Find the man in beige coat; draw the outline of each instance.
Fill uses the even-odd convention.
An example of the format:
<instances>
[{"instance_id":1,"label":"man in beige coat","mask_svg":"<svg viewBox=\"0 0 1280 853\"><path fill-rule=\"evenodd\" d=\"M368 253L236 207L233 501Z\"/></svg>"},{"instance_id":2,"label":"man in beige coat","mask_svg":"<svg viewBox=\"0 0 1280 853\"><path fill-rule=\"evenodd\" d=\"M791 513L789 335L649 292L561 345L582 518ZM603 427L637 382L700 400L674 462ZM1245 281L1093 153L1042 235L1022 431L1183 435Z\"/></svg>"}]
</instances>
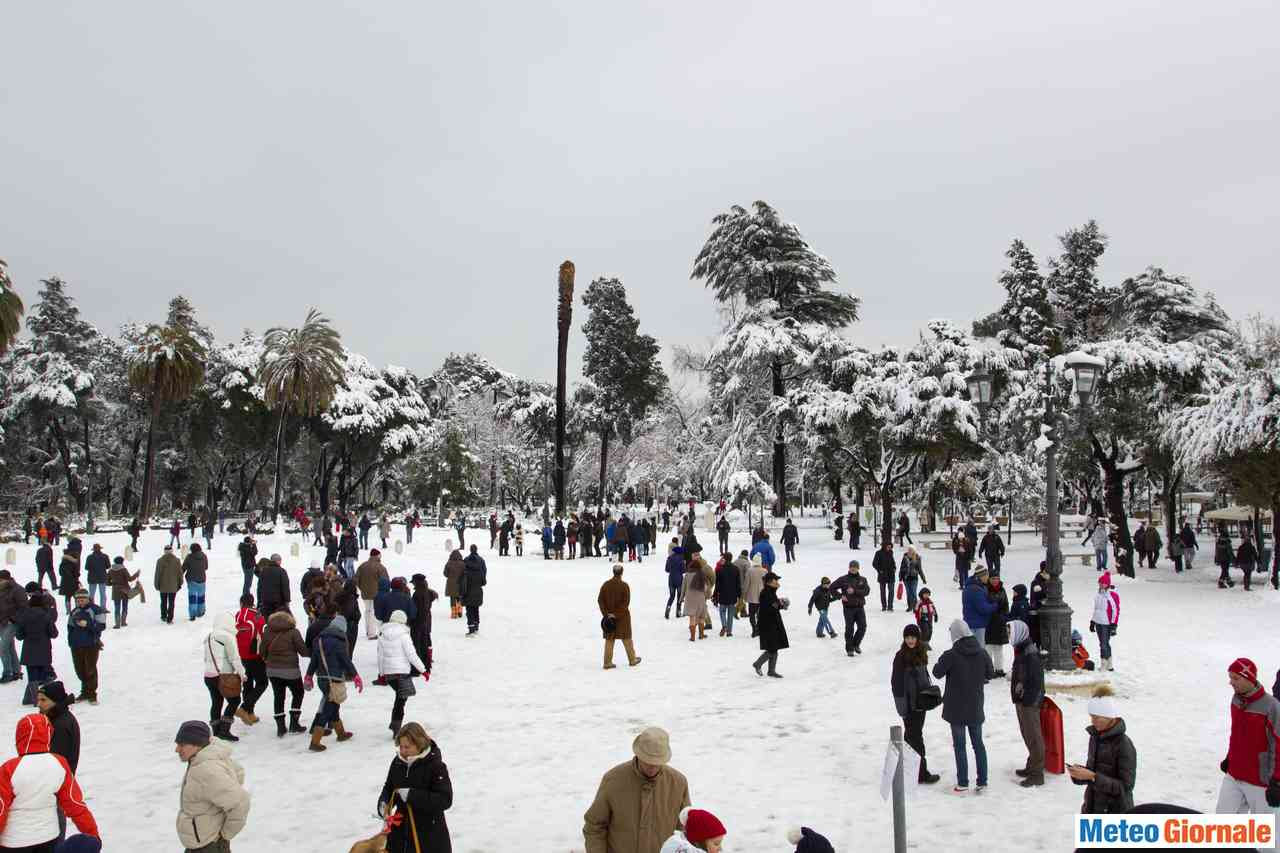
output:
<instances>
[{"instance_id":1,"label":"man in beige coat","mask_svg":"<svg viewBox=\"0 0 1280 853\"><path fill-rule=\"evenodd\" d=\"M374 600L378 592L379 578L385 578L390 582L389 574L380 559L380 550L372 549L367 560L358 567L355 574L355 581L363 604L363 620L366 627L366 639L375 640L379 633L378 622L374 614Z\"/></svg>"},{"instance_id":2,"label":"man in beige coat","mask_svg":"<svg viewBox=\"0 0 1280 853\"><path fill-rule=\"evenodd\" d=\"M737 559L733 561L738 570L740 588L741 592L737 604L736 617L741 618L747 617L746 594L748 586L748 575L751 565L748 551L743 549Z\"/></svg>"},{"instance_id":3,"label":"man in beige coat","mask_svg":"<svg viewBox=\"0 0 1280 853\"><path fill-rule=\"evenodd\" d=\"M663 844L677 828L680 811L691 804L687 780L682 773L668 766L671 755L667 731L652 726L641 732L633 742L633 758L609 770L603 777L594 800L585 815L583 831L586 853L658 853Z\"/></svg>"},{"instance_id":4,"label":"man in beige coat","mask_svg":"<svg viewBox=\"0 0 1280 853\"><path fill-rule=\"evenodd\" d=\"M749 619L752 628L751 637L758 636L757 618L759 607L760 597L764 587L764 578L767 572L763 565L761 555L757 554L752 559L747 575L747 582L744 587Z\"/></svg>"},{"instance_id":5,"label":"man in beige coat","mask_svg":"<svg viewBox=\"0 0 1280 853\"><path fill-rule=\"evenodd\" d=\"M615 640L621 641L628 658L629 666L637 666L642 660L635 653L632 641L632 629L629 608L630 591L629 586L622 578L624 567L619 564L612 567L612 578L603 584L598 594L598 605L604 620L613 620L613 631L608 630L607 622L602 624L605 639L604 656L604 669L614 669L613 656Z\"/></svg>"},{"instance_id":6,"label":"man in beige coat","mask_svg":"<svg viewBox=\"0 0 1280 853\"><path fill-rule=\"evenodd\" d=\"M178 836L187 853L231 853L230 842L245 826L250 808L250 796L243 786L244 769L231 758L231 750L222 740L212 741L210 728L202 721L189 721L182 724L175 739L175 751L187 765L180 793L180 808L176 821Z\"/></svg>"}]
</instances>

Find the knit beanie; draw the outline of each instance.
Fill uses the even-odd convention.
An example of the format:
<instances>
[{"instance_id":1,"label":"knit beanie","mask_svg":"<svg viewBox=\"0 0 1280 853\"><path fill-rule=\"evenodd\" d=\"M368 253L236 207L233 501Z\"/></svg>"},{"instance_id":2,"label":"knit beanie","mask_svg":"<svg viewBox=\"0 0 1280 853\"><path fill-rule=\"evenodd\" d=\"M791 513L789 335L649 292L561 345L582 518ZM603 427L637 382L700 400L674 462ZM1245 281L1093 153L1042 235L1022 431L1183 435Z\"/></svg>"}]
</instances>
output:
<instances>
[{"instance_id":1,"label":"knit beanie","mask_svg":"<svg viewBox=\"0 0 1280 853\"><path fill-rule=\"evenodd\" d=\"M404 611L400 610L395 610L390 614L389 621L395 623L403 625L407 623L407 617Z\"/></svg>"},{"instance_id":2,"label":"knit beanie","mask_svg":"<svg viewBox=\"0 0 1280 853\"><path fill-rule=\"evenodd\" d=\"M790 843L796 844L795 853L835 853L833 846L825 837L807 827L797 827L788 831L787 838Z\"/></svg>"},{"instance_id":3,"label":"knit beanie","mask_svg":"<svg viewBox=\"0 0 1280 853\"><path fill-rule=\"evenodd\" d=\"M684 828L686 838L693 843L700 843L727 835L726 831L721 822L712 814L705 810L686 807L680 814L680 821Z\"/></svg>"},{"instance_id":4,"label":"knit beanie","mask_svg":"<svg viewBox=\"0 0 1280 853\"><path fill-rule=\"evenodd\" d=\"M68 704L68 695L62 682L57 680L53 680L45 683L38 687L38 693L42 694L59 706Z\"/></svg>"},{"instance_id":5,"label":"knit beanie","mask_svg":"<svg viewBox=\"0 0 1280 853\"><path fill-rule=\"evenodd\" d=\"M1095 691L1088 704L1088 711L1089 715L1111 718L1116 718L1121 716L1119 705L1114 698L1110 685L1100 685Z\"/></svg>"},{"instance_id":6,"label":"knit beanie","mask_svg":"<svg viewBox=\"0 0 1280 853\"><path fill-rule=\"evenodd\" d=\"M1258 683L1256 664L1248 658L1240 657L1233 661L1228 668L1229 673L1240 675L1255 683Z\"/></svg>"},{"instance_id":7,"label":"knit beanie","mask_svg":"<svg viewBox=\"0 0 1280 853\"><path fill-rule=\"evenodd\" d=\"M208 724L202 721L193 721L182 722L175 738L175 743L199 746L207 746L210 742L212 734Z\"/></svg>"},{"instance_id":8,"label":"knit beanie","mask_svg":"<svg viewBox=\"0 0 1280 853\"><path fill-rule=\"evenodd\" d=\"M963 638L973 636L971 628L961 619L955 619L950 625L949 630L950 636L953 644Z\"/></svg>"}]
</instances>

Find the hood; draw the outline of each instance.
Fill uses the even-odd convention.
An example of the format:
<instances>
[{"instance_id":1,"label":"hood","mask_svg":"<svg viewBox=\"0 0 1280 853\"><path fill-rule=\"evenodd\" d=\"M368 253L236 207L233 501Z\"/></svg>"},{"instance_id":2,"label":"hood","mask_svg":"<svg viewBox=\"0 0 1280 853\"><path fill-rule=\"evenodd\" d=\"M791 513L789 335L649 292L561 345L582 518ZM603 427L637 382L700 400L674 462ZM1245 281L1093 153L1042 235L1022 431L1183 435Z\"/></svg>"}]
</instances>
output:
<instances>
[{"instance_id":1,"label":"hood","mask_svg":"<svg viewBox=\"0 0 1280 853\"><path fill-rule=\"evenodd\" d=\"M326 635L339 637L345 641L347 634L347 624L344 616L338 615L333 617L330 623L323 629L322 634Z\"/></svg>"},{"instance_id":2,"label":"hood","mask_svg":"<svg viewBox=\"0 0 1280 853\"><path fill-rule=\"evenodd\" d=\"M409 630L406 624L394 621L382 624L379 634L379 638L386 637L396 639L409 634ZM395 613L403 613L403 611L396 610ZM345 639L345 630L343 634Z\"/></svg>"},{"instance_id":3,"label":"hood","mask_svg":"<svg viewBox=\"0 0 1280 853\"><path fill-rule=\"evenodd\" d=\"M378 593L386 593L390 591L391 587L389 578L380 575L377 582L377 587Z\"/></svg>"},{"instance_id":4,"label":"hood","mask_svg":"<svg viewBox=\"0 0 1280 853\"><path fill-rule=\"evenodd\" d=\"M292 616L288 611L280 610L272 613L268 620L268 624L271 629L277 631L284 631L296 627L296 622Z\"/></svg>"},{"instance_id":5,"label":"hood","mask_svg":"<svg viewBox=\"0 0 1280 853\"><path fill-rule=\"evenodd\" d=\"M428 745L427 749L422 752L407 759L399 755L398 750L395 755L395 758L409 767L418 762L429 759L434 760L440 760L440 754L438 745L433 739Z\"/></svg>"},{"instance_id":6,"label":"hood","mask_svg":"<svg viewBox=\"0 0 1280 853\"><path fill-rule=\"evenodd\" d=\"M236 617L234 613L228 612L220 612L215 617L212 631L215 633L225 633L236 634Z\"/></svg>"},{"instance_id":7,"label":"hood","mask_svg":"<svg viewBox=\"0 0 1280 853\"><path fill-rule=\"evenodd\" d=\"M208 745L201 748L190 760L189 765L192 767L205 762L231 759L231 749L222 740L214 738Z\"/></svg>"},{"instance_id":8,"label":"hood","mask_svg":"<svg viewBox=\"0 0 1280 853\"><path fill-rule=\"evenodd\" d=\"M967 656L973 656L979 654L985 654L985 652L974 636L968 635L954 642L952 646L952 650L959 654Z\"/></svg>"},{"instance_id":9,"label":"hood","mask_svg":"<svg viewBox=\"0 0 1280 853\"><path fill-rule=\"evenodd\" d=\"M23 717L18 721L15 731L16 752L20 756L31 754L48 752L52 737L52 724L42 713L33 713Z\"/></svg>"}]
</instances>

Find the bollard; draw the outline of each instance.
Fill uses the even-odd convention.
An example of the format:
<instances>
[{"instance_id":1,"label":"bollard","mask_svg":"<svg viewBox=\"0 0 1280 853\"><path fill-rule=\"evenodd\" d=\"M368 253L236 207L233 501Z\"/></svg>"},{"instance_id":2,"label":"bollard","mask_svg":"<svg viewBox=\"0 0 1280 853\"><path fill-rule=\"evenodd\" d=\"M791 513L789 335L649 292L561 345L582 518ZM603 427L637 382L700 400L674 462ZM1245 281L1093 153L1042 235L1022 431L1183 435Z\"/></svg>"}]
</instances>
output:
<instances>
[{"instance_id":1,"label":"bollard","mask_svg":"<svg viewBox=\"0 0 1280 853\"><path fill-rule=\"evenodd\" d=\"M5 556L5 564L11 566L16 565L16 550L13 548L7 548Z\"/></svg>"},{"instance_id":2,"label":"bollard","mask_svg":"<svg viewBox=\"0 0 1280 853\"><path fill-rule=\"evenodd\" d=\"M396 540L394 544L394 549L396 554L402 554L404 549L404 545L402 541Z\"/></svg>"},{"instance_id":3,"label":"bollard","mask_svg":"<svg viewBox=\"0 0 1280 853\"><path fill-rule=\"evenodd\" d=\"M905 790L904 783L903 726L891 726L890 731L891 744L897 754L892 787L894 842L894 853L905 853L906 849Z\"/></svg>"},{"instance_id":4,"label":"bollard","mask_svg":"<svg viewBox=\"0 0 1280 853\"><path fill-rule=\"evenodd\" d=\"M292 557L298 557L300 554L300 549L298 543L295 542L290 544L290 553Z\"/></svg>"}]
</instances>

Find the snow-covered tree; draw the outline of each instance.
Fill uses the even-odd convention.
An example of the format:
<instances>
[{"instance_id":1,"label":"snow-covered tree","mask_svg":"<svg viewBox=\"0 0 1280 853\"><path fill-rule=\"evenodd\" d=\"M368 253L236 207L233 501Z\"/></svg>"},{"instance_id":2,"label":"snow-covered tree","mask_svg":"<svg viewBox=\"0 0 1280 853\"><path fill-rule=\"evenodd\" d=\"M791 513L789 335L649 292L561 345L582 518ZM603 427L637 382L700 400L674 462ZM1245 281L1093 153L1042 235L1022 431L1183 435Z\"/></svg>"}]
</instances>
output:
<instances>
[{"instance_id":1,"label":"snow-covered tree","mask_svg":"<svg viewBox=\"0 0 1280 853\"><path fill-rule=\"evenodd\" d=\"M24 307L21 299L13 288L5 260L0 259L0 357L4 354L16 338L20 330Z\"/></svg>"}]
</instances>

